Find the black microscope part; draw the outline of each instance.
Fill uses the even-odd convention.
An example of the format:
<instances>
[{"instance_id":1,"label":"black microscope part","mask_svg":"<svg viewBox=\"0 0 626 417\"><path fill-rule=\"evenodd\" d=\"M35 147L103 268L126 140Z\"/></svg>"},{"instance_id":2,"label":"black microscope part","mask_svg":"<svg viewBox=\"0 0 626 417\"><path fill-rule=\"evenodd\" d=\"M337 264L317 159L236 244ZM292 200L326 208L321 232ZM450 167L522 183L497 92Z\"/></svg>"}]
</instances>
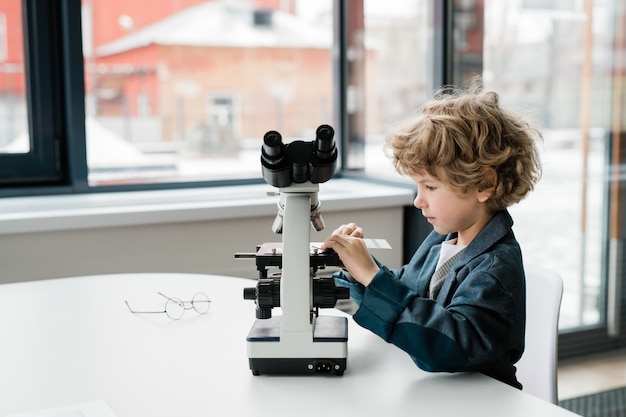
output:
<instances>
[{"instance_id":1,"label":"black microscope part","mask_svg":"<svg viewBox=\"0 0 626 417\"><path fill-rule=\"evenodd\" d=\"M286 187L294 183L303 183L307 181L316 184L328 181L335 172L338 153L334 139L334 130L331 126L323 124L316 129L316 139L310 142L297 140L285 145L282 141L282 135L276 131L269 131L264 135L261 155L262 175L266 183L279 188Z\"/></svg>"}]
</instances>

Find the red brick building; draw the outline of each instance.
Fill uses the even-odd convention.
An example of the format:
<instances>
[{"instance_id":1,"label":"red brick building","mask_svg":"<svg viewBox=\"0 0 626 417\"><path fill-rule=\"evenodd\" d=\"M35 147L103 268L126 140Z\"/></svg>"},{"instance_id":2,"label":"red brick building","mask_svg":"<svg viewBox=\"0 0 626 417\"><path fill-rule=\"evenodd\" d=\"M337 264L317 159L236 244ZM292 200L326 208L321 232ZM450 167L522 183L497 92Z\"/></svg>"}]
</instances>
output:
<instances>
[{"instance_id":1,"label":"red brick building","mask_svg":"<svg viewBox=\"0 0 626 417\"><path fill-rule=\"evenodd\" d=\"M186 0L145 2L126 0L82 0L83 45L85 68L86 111L109 129L132 143L166 143L203 142L193 150L205 153L207 143L212 154L221 148L229 152L240 139L257 138L269 129L278 129L287 137L300 137L322 123L331 123L333 95L332 31L331 16L316 22L297 16L295 0L214 1ZM0 45L0 95L9 92L24 96L22 13L20 0L4 0L0 6L0 14L5 20L4 51ZM376 74L369 57L370 75Z\"/></svg>"},{"instance_id":2,"label":"red brick building","mask_svg":"<svg viewBox=\"0 0 626 417\"><path fill-rule=\"evenodd\" d=\"M94 20L94 55L87 57L88 94L94 93L94 111L97 116L159 120L158 133L163 141L178 141L199 135L204 143L209 143L212 153L218 145L229 147L230 139L253 138L270 129L279 129L288 136L299 136L303 126L315 126L332 121L332 27L312 24L292 14L292 6L286 11L275 8L277 1L264 1L253 4L216 1L202 2L188 0L185 9L170 14L164 13L141 17L143 27L135 27L133 15L122 14L130 30L108 43L100 41L112 37L98 32L99 20ZM101 16L94 4L93 16ZM108 1L97 7L110 7Z\"/></svg>"}]
</instances>

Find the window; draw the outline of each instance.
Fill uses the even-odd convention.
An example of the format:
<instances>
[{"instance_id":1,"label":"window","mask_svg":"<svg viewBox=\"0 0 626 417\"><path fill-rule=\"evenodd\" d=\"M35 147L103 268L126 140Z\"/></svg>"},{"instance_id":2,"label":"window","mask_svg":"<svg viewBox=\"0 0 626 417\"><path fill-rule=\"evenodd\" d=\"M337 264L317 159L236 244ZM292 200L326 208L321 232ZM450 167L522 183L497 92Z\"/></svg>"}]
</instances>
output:
<instances>
[{"instance_id":1,"label":"window","mask_svg":"<svg viewBox=\"0 0 626 417\"><path fill-rule=\"evenodd\" d=\"M543 154L544 174L535 191L514 210L518 238L524 247L527 260L545 265L560 272L565 284L560 326L564 333L602 328L600 335L589 340L587 344L615 342L624 329L619 301L622 297L621 280L623 241L620 177L609 173L623 164L619 149L623 134L619 130L623 123L619 110L624 93L619 81L623 75L623 31L618 16L624 16L623 2L523 1L516 4L489 0L484 2L485 30L483 73L486 86L500 92L503 103L529 115L542 127L544 134ZM542 239L536 238L539 229Z\"/></svg>"},{"instance_id":2,"label":"window","mask_svg":"<svg viewBox=\"0 0 626 417\"><path fill-rule=\"evenodd\" d=\"M7 2L6 9L0 12L0 141L0 152L7 153L25 153L29 151L30 145L28 138L28 128L25 95L25 82L24 67L21 17L22 13L21 5L19 0L12 0ZM20 137L19 141L9 146L16 137Z\"/></svg>"},{"instance_id":3,"label":"window","mask_svg":"<svg viewBox=\"0 0 626 417\"><path fill-rule=\"evenodd\" d=\"M393 124L416 113L420 105L431 96L434 80L433 51L434 9L431 1L397 1L392 8L386 1L372 0L364 2L364 19L363 26L364 36L354 36L350 39L352 48L356 49L355 44L362 39L363 54L359 54L360 60L354 59L355 64L350 78L354 85L354 106L348 106L348 111L354 111L354 115L351 119L355 136L362 137L364 142L363 168L367 174L398 180L398 176L388 159L381 153L384 133ZM350 19L348 24L354 24L354 20ZM358 164L349 168L359 168Z\"/></svg>"},{"instance_id":4,"label":"window","mask_svg":"<svg viewBox=\"0 0 626 417\"><path fill-rule=\"evenodd\" d=\"M433 89L432 80L439 76L444 83L461 84L475 75L481 75L486 89L498 91L503 106L524 114L542 129L545 138L541 147L544 164L543 178L529 197L511 209L515 222L514 230L522 246L526 261L540 264L560 272L565 284L560 323L563 334L561 348L565 355L601 349L624 340L626 319L623 298L623 215L621 183L624 89L623 85L624 5L616 1L540 1L458 0L447 2L399 2L391 9L384 0L365 1L363 23L348 19L354 41L366 52L356 54L353 82L359 92L356 113L348 119L352 132L363 132L364 170L370 176L391 178L394 173L382 153L381 136L390 123L414 114ZM451 62L439 75L431 63L435 56ZM440 27L446 20L432 21L436 15L449 15L452 23L448 29ZM443 30L441 42L434 42L439 30ZM355 157L354 168L363 162Z\"/></svg>"},{"instance_id":5,"label":"window","mask_svg":"<svg viewBox=\"0 0 626 417\"><path fill-rule=\"evenodd\" d=\"M245 1L165 0L146 7L142 0L4 0L0 5L0 196L235 184L260 182L259 149L265 131L280 130L285 140L312 139L317 125L334 124L341 157L340 176L354 173L379 180L402 181L381 151L383 134L392 123L414 114L435 88L447 83L460 84L478 73L487 87L498 92L504 106L526 113L544 129L544 177L533 194L512 210L526 259L558 270L566 280L561 321L563 336L588 350L623 342L626 331L624 268L623 192L624 88L624 3L617 0L421 0L263 0Z\"/></svg>"},{"instance_id":6,"label":"window","mask_svg":"<svg viewBox=\"0 0 626 417\"><path fill-rule=\"evenodd\" d=\"M70 10L59 7L59 3L55 1L46 2L7 0L2 3L0 13L6 17L7 39L7 60L0 64L0 118L3 122L0 131L0 183L3 195L10 195L14 192L49 192L53 189L38 188L44 186L67 186L70 173L79 171L80 162L69 164L68 153L80 154L81 144L67 134L77 126L65 117L75 107L74 93L67 82L74 78L70 62L77 62L73 55L75 38L66 37L65 49L61 48L63 36L79 27L76 22L68 19ZM30 188L17 189L23 185Z\"/></svg>"},{"instance_id":7,"label":"window","mask_svg":"<svg viewBox=\"0 0 626 417\"><path fill-rule=\"evenodd\" d=\"M0 11L0 153L9 154L24 154L30 152L30 144L27 117L26 94L26 86L24 66L24 49L22 25L22 9L20 0L7 0Z\"/></svg>"},{"instance_id":8,"label":"window","mask_svg":"<svg viewBox=\"0 0 626 417\"><path fill-rule=\"evenodd\" d=\"M90 185L95 186L148 182L170 182L260 178L259 151L264 132L277 129L286 140L313 139L316 126L333 123L333 89L331 1L308 2L308 8L299 7L307 2L263 1L249 2L200 1L196 0L157 2L146 11L145 2L122 0L93 0L83 3L83 28L90 45L84 45L87 131L87 157Z\"/></svg>"}]
</instances>

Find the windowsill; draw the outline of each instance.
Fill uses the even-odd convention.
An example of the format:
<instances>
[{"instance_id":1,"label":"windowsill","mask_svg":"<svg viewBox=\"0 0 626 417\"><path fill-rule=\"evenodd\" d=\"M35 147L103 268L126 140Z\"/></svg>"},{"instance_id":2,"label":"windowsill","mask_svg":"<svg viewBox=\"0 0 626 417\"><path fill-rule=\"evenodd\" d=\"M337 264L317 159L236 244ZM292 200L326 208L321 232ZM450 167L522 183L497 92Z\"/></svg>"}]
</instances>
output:
<instances>
[{"instance_id":1,"label":"windowsill","mask_svg":"<svg viewBox=\"0 0 626 417\"><path fill-rule=\"evenodd\" d=\"M234 219L275 215L278 198L266 194L278 190L266 184L258 185L208 188L129 192L52 196L5 198L0 206L0 234L10 234L151 224ZM410 189L348 179L336 179L320 185L319 197L322 212L406 206L413 204L414 192Z\"/></svg>"}]
</instances>

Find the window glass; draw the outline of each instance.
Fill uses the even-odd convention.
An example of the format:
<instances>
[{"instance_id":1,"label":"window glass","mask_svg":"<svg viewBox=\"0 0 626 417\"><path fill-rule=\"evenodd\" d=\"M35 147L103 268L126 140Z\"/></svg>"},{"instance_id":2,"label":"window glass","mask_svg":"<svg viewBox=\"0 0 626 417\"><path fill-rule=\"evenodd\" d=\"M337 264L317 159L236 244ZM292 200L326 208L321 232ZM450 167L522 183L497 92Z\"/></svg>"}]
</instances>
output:
<instances>
[{"instance_id":1,"label":"window glass","mask_svg":"<svg viewBox=\"0 0 626 417\"><path fill-rule=\"evenodd\" d=\"M279 131L286 142L297 139L311 140L318 125L333 124L332 67L332 0L312 1L259 0L246 2L186 0L156 1L148 7L141 0L92 0L83 2L83 18L85 69L87 154L90 185L98 185L168 181L217 180L260 177L260 147L264 133L271 129Z\"/></svg>"},{"instance_id":2,"label":"window glass","mask_svg":"<svg viewBox=\"0 0 626 417\"><path fill-rule=\"evenodd\" d=\"M528 198L511 209L516 223L514 230L522 245L526 260L558 271L563 276L565 288L560 319L561 329L570 329L599 324L603 318L603 271L608 213L605 168L611 164L607 159L612 127L612 86L615 80L615 40L614 1L595 1L591 2L554 0L538 1L515 1L485 0L484 66L483 73L486 88L499 92L504 106L523 113L541 127L544 133L543 154L543 178Z\"/></svg>"},{"instance_id":3,"label":"window glass","mask_svg":"<svg viewBox=\"0 0 626 417\"><path fill-rule=\"evenodd\" d=\"M352 62L358 62L358 56L364 56L362 64L363 68L362 85L355 73L359 69L358 65L353 65L351 69L352 74L351 83L348 87L348 112L351 116L352 130L364 132L364 167L367 174L401 180L389 160L382 152L385 131L393 124L416 113L421 104L432 95L433 65L433 12L430 1L394 0L392 7L387 0L364 0L364 36L359 36L358 26L353 23L350 49L357 50L361 46L366 53L347 57ZM358 162L348 168L358 168Z\"/></svg>"},{"instance_id":4,"label":"window glass","mask_svg":"<svg viewBox=\"0 0 626 417\"><path fill-rule=\"evenodd\" d=\"M0 4L0 153L27 153L30 149L30 139L28 130L26 96L26 87L24 69L24 42L22 22L22 0L3 0Z\"/></svg>"},{"instance_id":5,"label":"window glass","mask_svg":"<svg viewBox=\"0 0 626 417\"><path fill-rule=\"evenodd\" d=\"M515 223L514 230L522 246L526 261L539 264L557 271L562 275L565 285L560 324L562 329L574 329L598 325L605 319L604 291L607 286L607 225L620 221L618 217L609 218L609 194L606 171L610 161L617 90L613 88L620 78L618 36L615 20L616 2L607 0L589 2L561 0L532 1L456 0L454 6L453 84L461 84L475 75L482 76L485 88L498 92L503 106L521 114L540 127L546 137L540 147L544 164L543 178L528 198L511 208ZM428 2L396 2L392 8L383 0L365 0L364 5L364 36L358 37L359 23L352 22L352 36L349 41L362 46L366 53L353 55L364 57L362 85L354 75L357 59L353 58L348 72L349 92L363 86L363 95L356 94L355 116L349 118L353 131L364 131L365 171L369 174L399 178L382 152L382 138L389 125L415 113L421 104L431 96L433 88L433 43L432 4ZM619 272L619 264L611 267ZM348 93L348 112L351 101Z\"/></svg>"}]
</instances>

